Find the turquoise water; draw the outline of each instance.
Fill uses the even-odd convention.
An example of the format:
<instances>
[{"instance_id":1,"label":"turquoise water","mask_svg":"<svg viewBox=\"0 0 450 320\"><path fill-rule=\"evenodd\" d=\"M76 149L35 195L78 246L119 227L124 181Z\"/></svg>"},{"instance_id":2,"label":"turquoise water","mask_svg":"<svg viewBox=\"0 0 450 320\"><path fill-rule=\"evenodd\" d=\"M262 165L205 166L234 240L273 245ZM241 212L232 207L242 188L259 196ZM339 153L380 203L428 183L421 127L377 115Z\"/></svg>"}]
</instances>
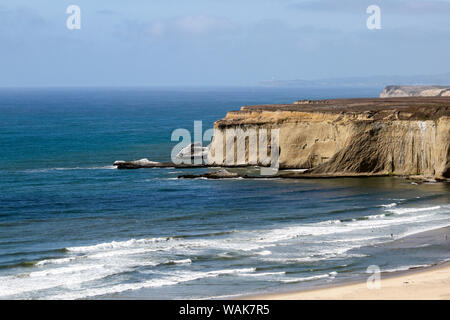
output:
<instances>
[{"instance_id":1,"label":"turquoise water","mask_svg":"<svg viewBox=\"0 0 450 320\"><path fill-rule=\"evenodd\" d=\"M1 89L0 97L0 298L64 299L83 298L208 298L277 290L330 283L364 274L369 265L379 265L382 270L393 270L449 259L449 246L441 243L422 243L398 251L379 245L399 241L406 236L450 225L449 184L414 184L399 178L345 179L305 181L261 180L177 180L178 174L197 173L202 170L155 169L124 171L115 169L110 165L116 160L131 160L145 158L156 161L168 161L175 142L170 141L172 131L178 128L193 130L193 120L202 120L204 131L231 110L238 110L241 105L268 103L287 103L299 99L378 96L379 88L351 90L256 88L200 89Z\"/></svg>"}]
</instances>

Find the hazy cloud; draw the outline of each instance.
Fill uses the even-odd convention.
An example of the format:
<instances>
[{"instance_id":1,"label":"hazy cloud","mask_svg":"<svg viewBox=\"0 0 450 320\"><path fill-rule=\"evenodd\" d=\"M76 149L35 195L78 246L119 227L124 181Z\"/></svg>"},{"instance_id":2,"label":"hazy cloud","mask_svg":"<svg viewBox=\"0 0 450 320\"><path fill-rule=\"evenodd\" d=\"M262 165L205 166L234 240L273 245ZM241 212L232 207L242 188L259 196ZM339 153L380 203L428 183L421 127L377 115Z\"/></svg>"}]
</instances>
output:
<instances>
[{"instance_id":1,"label":"hazy cloud","mask_svg":"<svg viewBox=\"0 0 450 320\"><path fill-rule=\"evenodd\" d=\"M40 15L34 10L30 8L23 7L15 9L8 9L4 7L0 7L0 32L3 31L12 32L10 31L19 32L27 29L27 32L42 28L47 25L47 21Z\"/></svg>"},{"instance_id":2,"label":"hazy cloud","mask_svg":"<svg viewBox=\"0 0 450 320\"><path fill-rule=\"evenodd\" d=\"M333 12L339 12L358 13L365 12L365 9L370 5L376 4L384 10L384 13L407 14L446 14L450 13L450 2L434 0L352 0L306 0L301 2L290 4L290 7L304 10Z\"/></svg>"},{"instance_id":3,"label":"hazy cloud","mask_svg":"<svg viewBox=\"0 0 450 320\"><path fill-rule=\"evenodd\" d=\"M320 0L310 1L273 0L231 1L205 7L206 1L185 3L179 0L176 7L161 1L158 6L147 1L131 8L121 2L109 7L106 0L86 1L83 8L82 29L75 31L68 30L64 21L67 17L64 4L59 7L37 0L42 5L34 5L28 9L19 7L14 3L5 8L5 2L23 0L3 0L0 6L0 85L188 85L254 84L266 79L326 78L359 75L388 74L424 74L448 72L447 60L450 46L447 40L450 30L448 22L449 2L438 1L400 0ZM383 29L372 32L366 28L366 9L369 4L380 4L383 15ZM436 14L405 16L388 13L435 12ZM287 6L296 2L297 10Z\"/></svg>"},{"instance_id":4,"label":"hazy cloud","mask_svg":"<svg viewBox=\"0 0 450 320\"><path fill-rule=\"evenodd\" d=\"M96 13L102 15L119 15L120 13L114 10L106 9L100 9L102 10L97 10Z\"/></svg>"},{"instance_id":5,"label":"hazy cloud","mask_svg":"<svg viewBox=\"0 0 450 320\"><path fill-rule=\"evenodd\" d=\"M176 38L182 36L187 36L196 37L226 34L234 32L238 29L238 26L227 19L202 15L194 15L190 16L185 16L167 19L157 20L145 22L134 20L127 20L116 26L119 36L131 39L149 40L167 38Z\"/></svg>"}]
</instances>

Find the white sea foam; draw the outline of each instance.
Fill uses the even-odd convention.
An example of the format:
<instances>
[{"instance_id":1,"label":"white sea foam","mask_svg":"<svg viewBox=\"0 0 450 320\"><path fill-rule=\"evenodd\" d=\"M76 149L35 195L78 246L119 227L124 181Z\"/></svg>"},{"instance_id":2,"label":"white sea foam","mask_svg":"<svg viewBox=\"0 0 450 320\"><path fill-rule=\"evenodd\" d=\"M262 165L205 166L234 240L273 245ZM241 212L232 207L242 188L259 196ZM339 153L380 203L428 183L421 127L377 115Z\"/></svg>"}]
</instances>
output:
<instances>
[{"instance_id":1,"label":"white sea foam","mask_svg":"<svg viewBox=\"0 0 450 320\"><path fill-rule=\"evenodd\" d=\"M397 206L397 203L393 202L395 203L386 204L382 205L380 205L380 207L391 208Z\"/></svg>"},{"instance_id":2,"label":"white sea foam","mask_svg":"<svg viewBox=\"0 0 450 320\"><path fill-rule=\"evenodd\" d=\"M87 252L112 249L134 247L132 246L148 244L158 242L171 240L171 238L150 238L148 239L132 239L124 241L114 241L87 246L70 247L66 248L68 251L77 252Z\"/></svg>"},{"instance_id":3,"label":"white sea foam","mask_svg":"<svg viewBox=\"0 0 450 320\"><path fill-rule=\"evenodd\" d=\"M365 217L368 219L377 219L386 217L386 214L379 214L377 215L371 215Z\"/></svg>"},{"instance_id":4,"label":"white sea foam","mask_svg":"<svg viewBox=\"0 0 450 320\"><path fill-rule=\"evenodd\" d=\"M324 225L335 224L339 224L343 222L341 220L337 220L337 219L335 220L329 220L317 223L319 224L317 225Z\"/></svg>"},{"instance_id":5,"label":"white sea foam","mask_svg":"<svg viewBox=\"0 0 450 320\"><path fill-rule=\"evenodd\" d=\"M30 292L44 290L60 287L68 289L83 283L101 279L109 275L112 275L120 271L116 268L106 268L102 265L96 265L84 266L76 265L71 267L61 268L56 268L48 270L33 272L26 274L21 274L13 276L0 277L0 293L1 297L13 296Z\"/></svg>"},{"instance_id":6,"label":"white sea foam","mask_svg":"<svg viewBox=\"0 0 450 320\"><path fill-rule=\"evenodd\" d=\"M441 208L441 206L432 206L434 207L415 208L407 208L391 209L385 210L387 211L396 214L414 213L417 212L424 212L437 210Z\"/></svg>"},{"instance_id":7,"label":"white sea foam","mask_svg":"<svg viewBox=\"0 0 450 320\"><path fill-rule=\"evenodd\" d=\"M180 264L191 264L192 262L192 260L190 259L181 259L179 260L173 260L169 261L169 263Z\"/></svg>"},{"instance_id":8,"label":"white sea foam","mask_svg":"<svg viewBox=\"0 0 450 320\"><path fill-rule=\"evenodd\" d=\"M241 269L228 269L205 272L179 272L166 277L141 282L120 284L107 287L93 288L83 291L77 291L75 290L70 292L44 297L44 299L64 299L62 300L73 299L87 298L91 297L123 292L125 291L136 290L147 288L152 288L170 286L185 282L193 281L199 279L215 277L223 275L237 274L242 273L254 272L255 268L243 268Z\"/></svg>"},{"instance_id":9,"label":"white sea foam","mask_svg":"<svg viewBox=\"0 0 450 320\"><path fill-rule=\"evenodd\" d=\"M55 268L47 270L39 271L32 272L27 275L30 277L47 277L52 275L56 275L80 273L87 270L102 269L106 267L103 265L74 265L76 266L63 267Z\"/></svg>"},{"instance_id":10,"label":"white sea foam","mask_svg":"<svg viewBox=\"0 0 450 320\"><path fill-rule=\"evenodd\" d=\"M36 264L36 266L41 266L49 264L62 264L67 263L81 257L69 257L67 258L51 259L47 259L39 261Z\"/></svg>"},{"instance_id":11,"label":"white sea foam","mask_svg":"<svg viewBox=\"0 0 450 320\"><path fill-rule=\"evenodd\" d=\"M319 275L307 277L302 277L296 278L284 279L280 280L281 282L286 283L293 283L309 281L315 280L322 279L330 277L330 274L321 274L323 275Z\"/></svg>"},{"instance_id":12,"label":"white sea foam","mask_svg":"<svg viewBox=\"0 0 450 320\"><path fill-rule=\"evenodd\" d=\"M420 268L428 267L431 266L426 264L422 264L420 265L416 265L402 266L394 268L383 270L382 271L382 272L391 273L395 272L411 270L411 269Z\"/></svg>"},{"instance_id":13,"label":"white sea foam","mask_svg":"<svg viewBox=\"0 0 450 320\"><path fill-rule=\"evenodd\" d=\"M87 246L71 247L67 248L68 251L83 253L98 252L97 258L112 256L149 253L153 251L168 250L198 250L202 248L211 248L235 251L257 251L252 254L259 255L267 255L271 253L268 250L258 251L255 250L274 246L276 243L289 240L313 238L319 236L336 235L341 233L348 234L358 231L377 228L391 227L396 225L416 222L428 218L428 215L414 215L410 216L404 214L419 212L425 212L429 213L441 208L440 206L436 206L425 208L404 208L388 209L385 211L405 216L396 217L386 216L386 214L370 215L366 216L365 219L356 219L351 221L343 222L339 220L330 220L316 223L304 224L275 229L266 230L259 232L241 232L241 237L220 239L199 239L195 240L166 238L134 239L123 241L115 241ZM361 239L361 236L354 240L351 237L347 236L343 239L328 240L328 242L351 241L355 241ZM252 233L258 233L263 236L252 237ZM377 237L370 237L362 240L372 240ZM41 262L44 264L49 262Z\"/></svg>"},{"instance_id":14,"label":"white sea foam","mask_svg":"<svg viewBox=\"0 0 450 320\"><path fill-rule=\"evenodd\" d=\"M256 255L264 256L269 255L272 253L271 251L267 250L262 250L264 251L255 252Z\"/></svg>"},{"instance_id":15,"label":"white sea foam","mask_svg":"<svg viewBox=\"0 0 450 320\"><path fill-rule=\"evenodd\" d=\"M275 276L281 275L285 275L287 273L283 271L284 272L272 272L254 273L240 273L239 276L257 277Z\"/></svg>"},{"instance_id":16,"label":"white sea foam","mask_svg":"<svg viewBox=\"0 0 450 320\"><path fill-rule=\"evenodd\" d=\"M258 230L241 230L217 237L195 238L176 238L168 237L133 239L69 247L66 257L42 260L36 263L38 270L33 269L28 273L0 278L0 297L19 297L32 292L41 292L36 297L59 299L83 298L145 288L167 286L209 277L229 276L260 277L285 282L299 282L325 278L333 279L337 274L333 273L309 277L285 278L284 272L256 272L255 268L211 270L203 272L189 270L194 257L216 251L227 252L229 257L247 256L257 260L283 264L304 263L332 259L356 258L364 255L349 250L364 246L392 240L390 234L394 233L396 239L420 232L449 225L448 206L443 205L424 208L410 208L386 207L379 215L380 209L366 216L355 218L349 221L337 219ZM145 278L141 282L119 284L113 281L105 281L102 287L92 286L91 282L107 277L130 272L137 271ZM157 274L154 265L175 264L171 267L180 272L164 275ZM293 244L302 250L283 253L283 248L292 248ZM151 279L144 277L152 274Z\"/></svg>"}]
</instances>

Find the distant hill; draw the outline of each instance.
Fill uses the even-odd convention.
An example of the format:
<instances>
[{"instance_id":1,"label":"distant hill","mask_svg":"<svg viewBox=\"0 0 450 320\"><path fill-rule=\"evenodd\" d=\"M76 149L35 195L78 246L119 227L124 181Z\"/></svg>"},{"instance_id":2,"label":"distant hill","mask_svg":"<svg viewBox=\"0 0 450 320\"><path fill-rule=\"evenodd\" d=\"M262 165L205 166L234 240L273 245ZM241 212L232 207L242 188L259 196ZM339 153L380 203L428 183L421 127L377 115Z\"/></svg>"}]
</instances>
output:
<instances>
[{"instance_id":1,"label":"distant hill","mask_svg":"<svg viewBox=\"0 0 450 320\"><path fill-rule=\"evenodd\" d=\"M390 85L437 85L450 86L450 73L444 73L446 74L432 75L400 76L378 76L356 77L350 77L334 78L310 80L303 80L299 79L295 80L273 80L260 82L258 85L270 87L348 87L374 87L378 86L383 87Z\"/></svg>"},{"instance_id":2,"label":"distant hill","mask_svg":"<svg viewBox=\"0 0 450 320\"><path fill-rule=\"evenodd\" d=\"M387 86L380 95L380 98L393 97L419 97L417 96L426 97L450 97L450 86Z\"/></svg>"}]
</instances>

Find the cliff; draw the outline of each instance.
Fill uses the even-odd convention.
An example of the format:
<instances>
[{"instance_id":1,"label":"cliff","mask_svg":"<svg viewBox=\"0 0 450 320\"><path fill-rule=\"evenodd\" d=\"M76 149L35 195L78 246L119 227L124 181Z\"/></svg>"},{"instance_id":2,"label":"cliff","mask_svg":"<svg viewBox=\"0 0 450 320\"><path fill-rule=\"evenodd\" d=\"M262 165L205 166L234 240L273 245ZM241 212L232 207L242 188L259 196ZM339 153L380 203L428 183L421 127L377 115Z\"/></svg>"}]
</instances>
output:
<instances>
[{"instance_id":1,"label":"cliff","mask_svg":"<svg viewBox=\"0 0 450 320\"><path fill-rule=\"evenodd\" d=\"M279 129L279 165L281 169L294 168L308 168L309 174L338 175L360 174L365 175L385 174L400 175L419 175L438 178L450 178L450 97L417 97L413 98L345 99L310 101L299 101L292 104L274 105L245 106L239 111L230 111L224 119L217 121L214 126L215 133L208 156L209 165L228 166L256 165L269 166L271 162L258 156L251 156L249 150L250 141L247 133L255 129L259 138L262 131L267 131L270 136L274 129ZM235 130L231 142L234 146L235 154L227 156L225 146L227 130ZM257 139L258 151L262 146L262 142L267 144L269 154L271 149L271 139L267 138L263 140ZM238 157L235 152L240 147L245 149L245 155Z\"/></svg>"},{"instance_id":2,"label":"cliff","mask_svg":"<svg viewBox=\"0 0 450 320\"><path fill-rule=\"evenodd\" d=\"M381 98L394 97L415 97L413 96L420 97L450 97L450 86L387 86L380 95Z\"/></svg>"}]
</instances>

